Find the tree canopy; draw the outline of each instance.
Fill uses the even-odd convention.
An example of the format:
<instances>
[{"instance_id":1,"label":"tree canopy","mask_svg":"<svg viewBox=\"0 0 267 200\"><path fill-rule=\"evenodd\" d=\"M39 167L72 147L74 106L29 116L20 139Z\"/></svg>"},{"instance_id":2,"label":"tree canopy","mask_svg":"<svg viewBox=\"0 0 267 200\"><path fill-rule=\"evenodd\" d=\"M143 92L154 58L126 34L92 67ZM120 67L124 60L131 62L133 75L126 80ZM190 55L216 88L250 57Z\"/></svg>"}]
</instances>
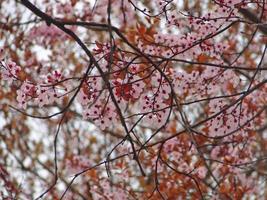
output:
<instances>
[{"instance_id":1,"label":"tree canopy","mask_svg":"<svg viewBox=\"0 0 267 200\"><path fill-rule=\"evenodd\" d=\"M2 0L0 4L0 186L0 198L5 199L88 199L97 200L108 199L112 200L147 199L226 199L267 199L266 183L267 167L267 60L266 56L267 42L267 6L265 0L153 0L11 0Z\"/></svg>"}]
</instances>

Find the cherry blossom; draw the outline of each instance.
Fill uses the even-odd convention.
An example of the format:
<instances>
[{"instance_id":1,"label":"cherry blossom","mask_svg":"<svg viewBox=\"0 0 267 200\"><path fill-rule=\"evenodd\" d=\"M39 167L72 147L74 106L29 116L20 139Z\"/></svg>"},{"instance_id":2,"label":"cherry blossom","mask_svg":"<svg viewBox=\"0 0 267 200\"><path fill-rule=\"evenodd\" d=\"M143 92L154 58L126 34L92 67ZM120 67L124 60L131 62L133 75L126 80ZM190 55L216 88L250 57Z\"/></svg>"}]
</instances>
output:
<instances>
[{"instance_id":1,"label":"cherry blossom","mask_svg":"<svg viewBox=\"0 0 267 200\"><path fill-rule=\"evenodd\" d=\"M91 162L87 157L79 155L74 155L74 156L69 158L67 161L66 166L66 170L69 172L67 173L73 174L77 173L91 166L92 164Z\"/></svg>"},{"instance_id":2,"label":"cherry blossom","mask_svg":"<svg viewBox=\"0 0 267 200\"><path fill-rule=\"evenodd\" d=\"M16 64L16 63L9 60L7 62L1 61L1 65L0 65L2 69L3 69L1 73L1 78L2 76L3 80L5 80L10 84L19 77L18 76L18 75L21 70L21 67Z\"/></svg>"}]
</instances>

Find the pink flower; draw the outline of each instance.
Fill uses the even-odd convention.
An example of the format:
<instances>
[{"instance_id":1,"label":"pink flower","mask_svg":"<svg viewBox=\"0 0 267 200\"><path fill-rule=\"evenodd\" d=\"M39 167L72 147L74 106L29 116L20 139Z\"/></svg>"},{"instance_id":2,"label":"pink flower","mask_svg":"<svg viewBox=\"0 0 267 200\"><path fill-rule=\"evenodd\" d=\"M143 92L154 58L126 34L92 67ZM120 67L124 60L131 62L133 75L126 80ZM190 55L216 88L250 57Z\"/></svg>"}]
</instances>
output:
<instances>
[{"instance_id":1,"label":"pink flower","mask_svg":"<svg viewBox=\"0 0 267 200\"><path fill-rule=\"evenodd\" d=\"M27 83L29 82L24 81L19 90L17 90L17 100L19 104L18 104L20 108L26 109L27 105L27 102L31 99L35 97L36 93L36 87L34 85Z\"/></svg>"},{"instance_id":2,"label":"pink flower","mask_svg":"<svg viewBox=\"0 0 267 200\"><path fill-rule=\"evenodd\" d=\"M16 63L8 60L7 62L2 61L1 64L3 66L3 70L1 75L2 75L3 80L9 81L7 82L10 84L15 80L16 80L18 75L21 70L20 66L16 65Z\"/></svg>"},{"instance_id":3,"label":"pink flower","mask_svg":"<svg viewBox=\"0 0 267 200\"><path fill-rule=\"evenodd\" d=\"M197 173L197 176L202 179L204 179L207 173L207 171L206 167L202 166L203 167L200 167L196 169Z\"/></svg>"}]
</instances>

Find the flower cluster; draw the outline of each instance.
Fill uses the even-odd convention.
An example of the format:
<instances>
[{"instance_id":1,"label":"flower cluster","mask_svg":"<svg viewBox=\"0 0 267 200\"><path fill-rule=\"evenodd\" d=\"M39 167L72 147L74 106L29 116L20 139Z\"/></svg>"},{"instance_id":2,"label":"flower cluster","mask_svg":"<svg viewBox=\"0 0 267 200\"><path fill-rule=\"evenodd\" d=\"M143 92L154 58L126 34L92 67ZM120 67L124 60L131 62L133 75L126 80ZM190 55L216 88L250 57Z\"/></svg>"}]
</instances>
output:
<instances>
[{"instance_id":1,"label":"flower cluster","mask_svg":"<svg viewBox=\"0 0 267 200\"><path fill-rule=\"evenodd\" d=\"M49 26L45 23L43 23L38 26L33 27L28 34L28 36L29 40L33 40L33 39L41 44L46 44L52 43L58 41L63 41L67 39L68 37L68 35L55 26L53 25L49 25Z\"/></svg>"},{"instance_id":2,"label":"flower cluster","mask_svg":"<svg viewBox=\"0 0 267 200\"><path fill-rule=\"evenodd\" d=\"M18 76L21 70L21 67L16 64L15 62L10 61L4 62L6 61L0 61L0 66L2 70L1 71L1 75L2 79L7 81L10 84L14 81L18 79Z\"/></svg>"},{"instance_id":3,"label":"flower cluster","mask_svg":"<svg viewBox=\"0 0 267 200\"><path fill-rule=\"evenodd\" d=\"M115 185L112 185L107 179L103 179L100 183L101 187L103 191L104 192L101 192L99 187L95 186L91 189L95 192L93 192L94 199L99 200L103 199L104 198L110 200L116 199L121 200L125 200L130 199L127 197L129 197L126 191L122 188Z\"/></svg>"},{"instance_id":4,"label":"flower cluster","mask_svg":"<svg viewBox=\"0 0 267 200\"><path fill-rule=\"evenodd\" d=\"M79 172L91 166L92 164L91 162L87 157L79 155L75 155L71 157L67 160L66 164L66 168L67 170L70 174L74 174Z\"/></svg>"},{"instance_id":5,"label":"flower cluster","mask_svg":"<svg viewBox=\"0 0 267 200\"><path fill-rule=\"evenodd\" d=\"M215 99L210 101L209 105L211 114L215 114L220 113L217 117L213 118L209 121L209 126L208 124L210 136L216 137L217 136L227 136L229 133L232 137L234 132L240 136L244 137L245 132L244 131L245 128L251 128L251 122L250 122L253 117L255 113L248 110L247 104L243 103L242 105L228 107L226 102L219 99ZM227 137L224 138L227 139Z\"/></svg>"},{"instance_id":6,"label":"flower cluster","mask_svg":"<svg viewBox=\"0 0 267 200\"><path fill-rule=\"evenodd\" d=\"M27 80L23 81L20 87L17 91L17 100L19 104L18 104L20 108L26 109L27 105L27 104L31 103L40 107L51 104L55 102L60 103L65 93L69 91L69 89L66 82L59 84L62 79L62 74L55 70L52 74L48 74L47 77L44 82L36 83L31 83L31 82Z\"/></svg>"}]
</instances>

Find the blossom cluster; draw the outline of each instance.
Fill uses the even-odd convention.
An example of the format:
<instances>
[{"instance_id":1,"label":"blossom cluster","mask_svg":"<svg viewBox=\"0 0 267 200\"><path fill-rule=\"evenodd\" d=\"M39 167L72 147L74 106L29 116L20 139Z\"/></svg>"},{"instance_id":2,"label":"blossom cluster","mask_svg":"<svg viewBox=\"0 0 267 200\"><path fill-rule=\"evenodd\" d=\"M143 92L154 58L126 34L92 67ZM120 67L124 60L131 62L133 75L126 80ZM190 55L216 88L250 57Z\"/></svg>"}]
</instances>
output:
<instances>
[{"instance_id":1,"label":"blossom cluster","mask_svg":"<svg viewBox=\"0 0 267 200\"><path fill-rule=\"evenodd\" d=\"M49 25L49 26L45 23L43 23L37 26L33 27L32 27L28 34L28 36L29 40L39 42L37 43L44 44L50 44L54 42L67 40L66 39L68 38L68 35L55 26L53 25Z\"/></svg>"},{"instance_id":2,"label":"blossom cluster","mask_svg":"<svg viewBox=\"0 0 267 200\"><path fill-rule=\"evenodd\" d=\"M14 81L18 79L19 74L21 70L21 67L16 64L16 63L9 60L7 61L0 61L1 72L1 76L3 80L5 80L10 84Z\"/></svg>"},{"instance_id":3,"label":"blossom cluster","mask_svg":"<svg viewBox=\"0 0 267 200\"><path fill-rule=\"evenodd\" d=\"M56 101L59 102L63 99L61 99L64 95L69 89L66 83L60 84L60 80L64 77L57 71L55 71L51 74L47 75L45 80L41 82L35 83L28 80L22 80L19 78L19 74L22 70L20 66L18 66L15 62L9 61L1 61L1 78L11 84L16 81L21 85L16 92L17 96L18 107L21 108L26 109L29 103L36 105L40 107L51 104Z\"/></svg>"}]
</instances>

